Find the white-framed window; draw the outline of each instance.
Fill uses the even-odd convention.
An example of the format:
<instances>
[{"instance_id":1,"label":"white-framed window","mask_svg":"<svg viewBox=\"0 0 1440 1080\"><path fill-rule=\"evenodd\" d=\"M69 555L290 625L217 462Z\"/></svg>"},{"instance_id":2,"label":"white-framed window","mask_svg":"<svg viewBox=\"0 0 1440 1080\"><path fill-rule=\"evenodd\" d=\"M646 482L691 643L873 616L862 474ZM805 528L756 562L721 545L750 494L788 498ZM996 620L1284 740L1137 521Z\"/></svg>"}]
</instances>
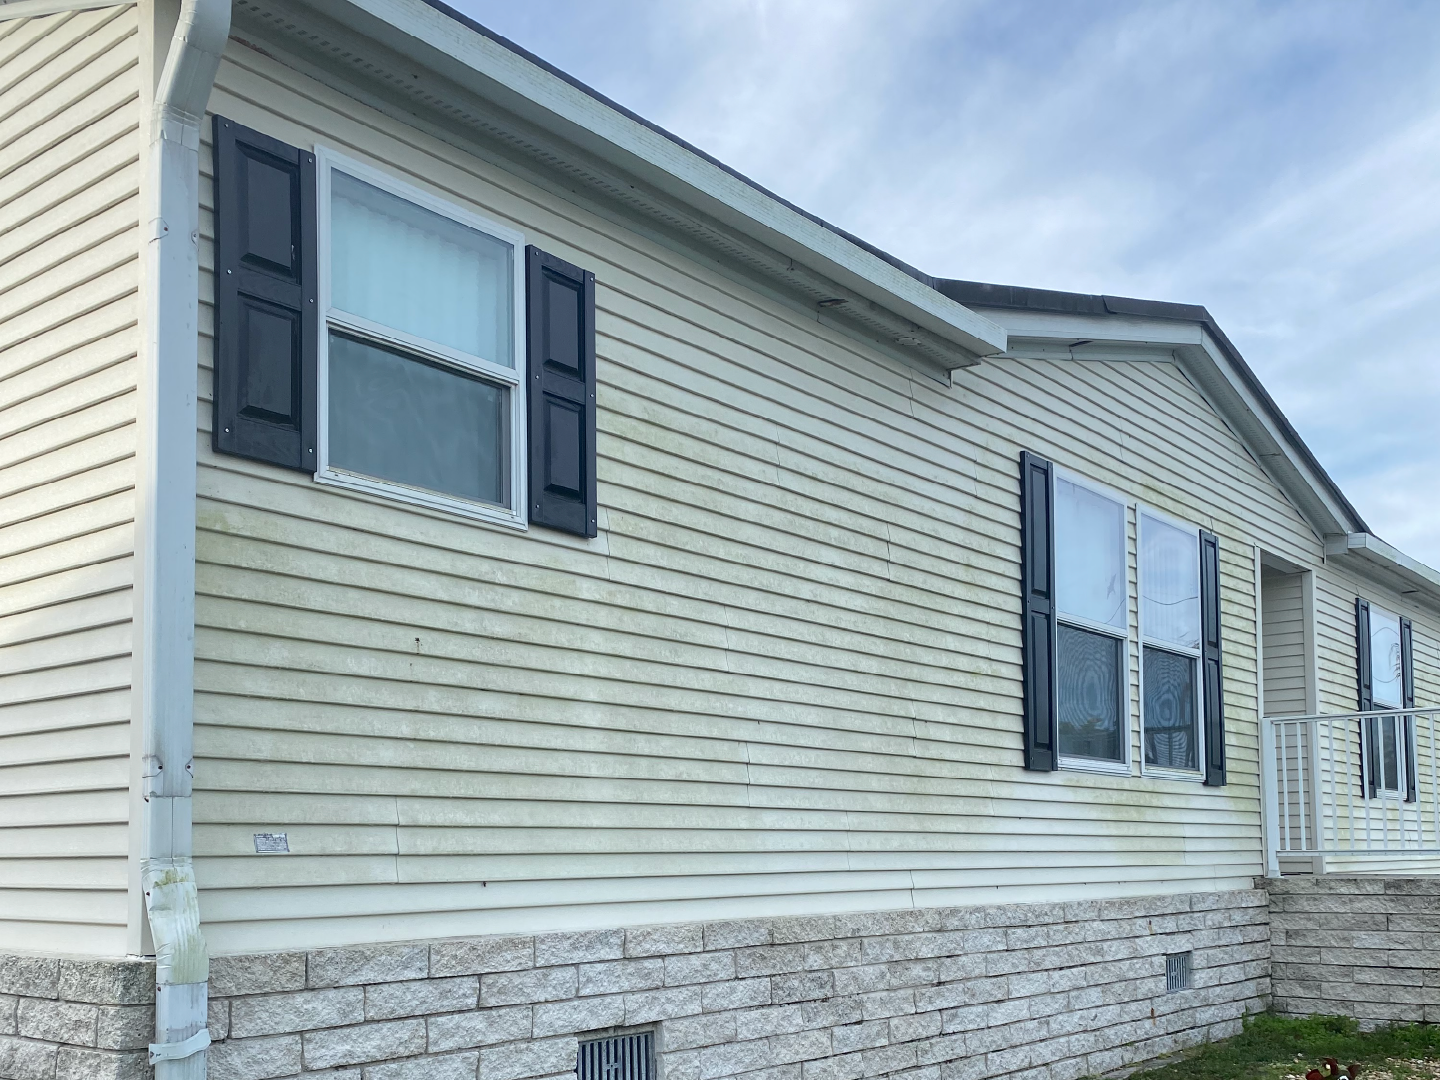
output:
<instances>
[{"instance_id":1,"label":"white-framed window","mask_svg":"<svg viewBox=\"0 0 1440 1080\"><path fill-rule=\"evenodd\" d=\"M1369 607L1371 690L1374 709L1401 709L1404 704L1404 676L1399 615L1371 603ZM1376 787L1387 792L1402 791L1400 750L1401 742L1401 722L1399 717L1379 717L1371 731L1378 744L1373 751Z\"/></svg>"},{"instance_id":2,"label":"white-framed window","mask_svg":"<svg viewBox=\"0 0 1440 1080\"><path fill-rule=\"evenodd\" d=\"M318 480L518 527L526 525L523 235L486 220L360 162L317 148L319 239L319 295L323 319L318 357Z\"/></svg>"},{"instance_id":3,"label":"white-framed window","mask_svg":"<svg viewBox=\"0 0 1440 1080\"><path fill-rule=\"evenodd\" d=\"M1126 500L1111 491L1057 467L1054 472L1056 631L1056 694L1059 760L1062 767L1129 773L1129 662L1130 620Z\"/></svg>"},{"instance_id":4,"label":"white-framed window","mask_svg":"<svg viewBox=\"0 0 1440 1080\"><path fill-rule=\"evenodd\" d=\"M1142 754L1142 769L1146 774L1203 781L1204 756L1201 663L1200 529L1143 506L1137 509Z\"/></svg>"}]
</instances>

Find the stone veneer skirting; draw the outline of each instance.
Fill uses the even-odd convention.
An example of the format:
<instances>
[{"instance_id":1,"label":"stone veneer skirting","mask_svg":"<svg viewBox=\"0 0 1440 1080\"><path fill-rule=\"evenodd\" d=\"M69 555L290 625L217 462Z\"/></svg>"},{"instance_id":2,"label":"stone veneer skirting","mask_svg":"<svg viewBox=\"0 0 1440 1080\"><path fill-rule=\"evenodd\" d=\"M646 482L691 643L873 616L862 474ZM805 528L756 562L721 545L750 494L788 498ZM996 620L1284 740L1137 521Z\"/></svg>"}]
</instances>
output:
<instances>
[{"instance_id":1,"label":"stone veneer skirting","mask_svg":"<svg viewBox=\"0 0 1440 1080\"><path fill-rule=\"evenodd\" d=\"M890 911L447 940L215 958L211 968L210 1080L534 1080L574 1075L578 1036L653 1026L661 1080L850 1080L884 1076L913 1080L1068 1080L1111 1071L1239 1030L1242 1017L1268 1001L1270 936L1265 891L1248 890L1119 900ZM121 1015L137 1025L144 1009L130 990L105 1003L65 978L66 963L0 957L0 994L0 1026L0 1077L28 1080L142 1076L127 1048L145 1044L134 1028L116 1036ZM1164 956L1193 950L1193 988L1167 994ZM29 980L24 964L48 965L49 981ZM115 963L116 970L148 972L146 965Z\"/></svg>"},{"instance_id":2,"label":"stone veneer skirting","mask_svg":"<svg viewBox=\"0 0 1440 1080\"><path fill-rule=\"evenodd\" d=\"M136 1080L149 1074L147 1047L154 1037L154 961L67 959L0 954L0 1079L19 1080Z\"/></svg>"},{"instance_id":3,"label":"stone veneer skirting","mask_svg":"<svg viewBox=\"0 0 1440 1080\"><path fill-rule=\"evenodd\" d=\"M1271 878L1266 883L1271 899L1273 993L1275 1011L1290 1015L1335 1014L1352 1016L1368 1029L1384 1023L1440 1022L1440 877L1336 876Z\"/></svg>"}]
</instances>

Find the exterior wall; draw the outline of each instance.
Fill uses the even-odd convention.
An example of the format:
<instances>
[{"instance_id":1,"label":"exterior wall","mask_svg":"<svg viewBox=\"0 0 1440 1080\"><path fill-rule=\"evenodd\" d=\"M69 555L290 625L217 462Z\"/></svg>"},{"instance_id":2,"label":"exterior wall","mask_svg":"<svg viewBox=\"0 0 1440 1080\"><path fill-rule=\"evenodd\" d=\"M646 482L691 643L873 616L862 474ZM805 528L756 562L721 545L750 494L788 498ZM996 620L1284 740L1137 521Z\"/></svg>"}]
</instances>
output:
<instances>
[{"instance_id":1,"label":"exterior wall","mask_svg":"<svg viewBox=\"0 0 1440 1080\"><path fill-rule=\"evenodd\" d=\"M1317 573L1316 616L1320 674L1320 711L1328 713L1352 712L1358 708L1358 691L1356 679L1355 604L1357 595L1413 621L1416 707L1440 707L1440 615L1433 608L1416 606L1412 597L1404 596L1394 589L1330 566Z\"/></svg>"},{"instance_id":2,"label":"exterior wall","mask_svg":"<svg viewBox=\"0 0 1440 1080\"><path fill-rule=\"evenodd\" d=\"M126 952L127 827L138 290L139 87L136 9L126 6L0 22L0 290L5 298L0 323L0 835L0 947L117 955Z\"/></svg>"},{"instance_id":3,"label":"exterior wall","mask_svg":"<svg viewBox=\"0 0 1440 1080\"><path fill-rule=\"evenodd\" d=\"M206 932L215 954L414 938L844 910L1179 892L1247 885L1260 868L1253 537L1293 550L1305 526L1175 367L1160 364L987 362L943 389L801 314L292 71L233 41L210 108L297 145L321 143L432 188L598 274L601 534L588 544L536 529L524 535L318 486L304 476L212 454L201 431L197 621L196 854ZM1230 773L1229 787L1080 773L1030 774L1020 768L1017 455L1026 446L1222 535ZM287 831L292 855L256 857L254 832ZM202 340L201 396L208 396L211 341ZM1215 461L1218 480L1196 476L1195 460Z\"/></svg>"},{"instance_id":4,"label":"exterior wall","mask_svg":"<svg viewBox=\"0 0 1440 1080\"><path fill-rule=\"evenodd\" d=\"M124 960L62 960L51 957L0 954L0 1077L14 1080L142 1080L150 1075L146 1049L154 1031L154 966L152 961Z\"/></svg>"},{"instance_id":5,"label":"exterior wall","mask_svg":"<svg viewBox=\"0 0 1440 1080\"><path fill-rule=\"evenodd\" d=\"M1286 1015L1337 1014L1356 1017L1366 1029L1389 1023L1440 1022L1440 967L1436 961L1435 932L1440 925L1440 879L1433 877L1348 877L1327 875L1266 880L1270 896L1272 952L1273 1009Z\"/></svg>"},{"instance_id":6,"label":"exterior wall","mask_svg":"<svg viewBox=\"0 0 1440 1080\"><path fill-rule=\"evenodd\" d=\"M1263 608L1263 668L1265 713L1271 716L1301 715L1307 712L1307 693L1309 662L1307 622L1303 594L1303 579L1298 575L1280 575L1267 572L1262 578Z\"/></svg>"},{"instance_id":7,"label":"exterior wall","mask_svg":"<svg viewBox=\"0 0 1440 1080\"><path fill-rule=\"evenodd\" d=\"M1239 1030L1242 1015L1262 1009L1268 993L1266 894L1248 890L1115 901L868 913L482 938L220 958L213 963L209 1075L215 1080L247 1080L324 1073L329 1080L394 1080L415 1077L515 1080L573 1074L578 1034L645 1025L657 1029L656 1053L664 1080L852 1078L886 1075L940 1080L1008 1076L1055 1080L1096 1075ZM1164 953L1194 950L1193 989L1166 994Z\"/></svg>"}]
</instances>

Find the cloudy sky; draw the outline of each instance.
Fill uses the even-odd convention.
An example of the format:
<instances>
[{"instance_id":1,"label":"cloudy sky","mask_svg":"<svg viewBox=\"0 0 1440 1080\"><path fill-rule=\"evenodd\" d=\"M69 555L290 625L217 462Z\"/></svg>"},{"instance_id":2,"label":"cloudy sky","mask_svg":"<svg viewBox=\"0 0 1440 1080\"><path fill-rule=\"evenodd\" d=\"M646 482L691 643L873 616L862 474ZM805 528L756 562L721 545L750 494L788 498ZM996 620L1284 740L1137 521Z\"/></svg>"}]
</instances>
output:
<instances>
[{"instance_id":1,"label":"cloudy sky","mask_svg":"<svg viewBox=\"0 0 1440 1080\"><path fill-rule=\"evenodd\" d=\"M476 19L798 204L937 276L1199 303L1208 306L1376 534L1440 568L1440 86L1440 4L1430 0L1185 0L450 0Z\"/></svg>"}]
</instances>

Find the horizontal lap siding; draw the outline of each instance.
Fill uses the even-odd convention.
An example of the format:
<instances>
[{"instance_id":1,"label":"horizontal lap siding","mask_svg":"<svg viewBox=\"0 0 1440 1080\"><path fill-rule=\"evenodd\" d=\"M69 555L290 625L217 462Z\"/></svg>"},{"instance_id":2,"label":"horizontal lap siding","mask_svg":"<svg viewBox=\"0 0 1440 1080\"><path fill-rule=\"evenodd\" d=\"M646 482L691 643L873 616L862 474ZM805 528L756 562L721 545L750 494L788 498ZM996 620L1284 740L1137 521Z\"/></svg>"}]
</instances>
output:
<instances>
[{"instance_id":1,"label":"horizontal lap siding","mask_svg":"<svg viewBox=\"0 0 1440 1080\"><path fill-rule=\"evenodd\" d=\"M138 19L134 7L115 8L0 22L0 533L0 941L29 950L119 954L125 952L129 761L139 199Z\"/></svg>"},{"instance_id":2,"label":"horizontal lap siding","mask_svg":"<svg viewBox=\"0 0 1440 1080\"><path fill-rule=\"evenodd\" d=\"M1259 868L1253 541L1310 561L1319 544L1174 366L987 361L943 389L796 313L232 43L211 109L290 142L374 159L597 273L600 536L586 544L538 529L524 535L317 486L307 478L209 452L209 407L202 408L197 618L196 843L206 933L218 953L364 940L807 911L1244 887ZM1020 769L1017 454L1023 446L1220 534L1231 785L1226 788L1079 773L1027 774ZM256 857L256 831L287 831L290 857ZM209 396L212 312L202 309L201 390ZM201 261L212 260L207 176Z\"/></svg>"},{"instance_id":3,"label":"horizontal lap siding","mask_svg":"<svg viewBox=\"0 0 1440 1080\"><path fill-rule=\"evenodd\" d=\"M1272 716L1300 715L1306 712L1307 666L1307 638L1303 597L1303 581L1299 575L1275 575L1267 573L1263 579L1264 702L1266 714Z\"/></svg>"}]
</instances>

